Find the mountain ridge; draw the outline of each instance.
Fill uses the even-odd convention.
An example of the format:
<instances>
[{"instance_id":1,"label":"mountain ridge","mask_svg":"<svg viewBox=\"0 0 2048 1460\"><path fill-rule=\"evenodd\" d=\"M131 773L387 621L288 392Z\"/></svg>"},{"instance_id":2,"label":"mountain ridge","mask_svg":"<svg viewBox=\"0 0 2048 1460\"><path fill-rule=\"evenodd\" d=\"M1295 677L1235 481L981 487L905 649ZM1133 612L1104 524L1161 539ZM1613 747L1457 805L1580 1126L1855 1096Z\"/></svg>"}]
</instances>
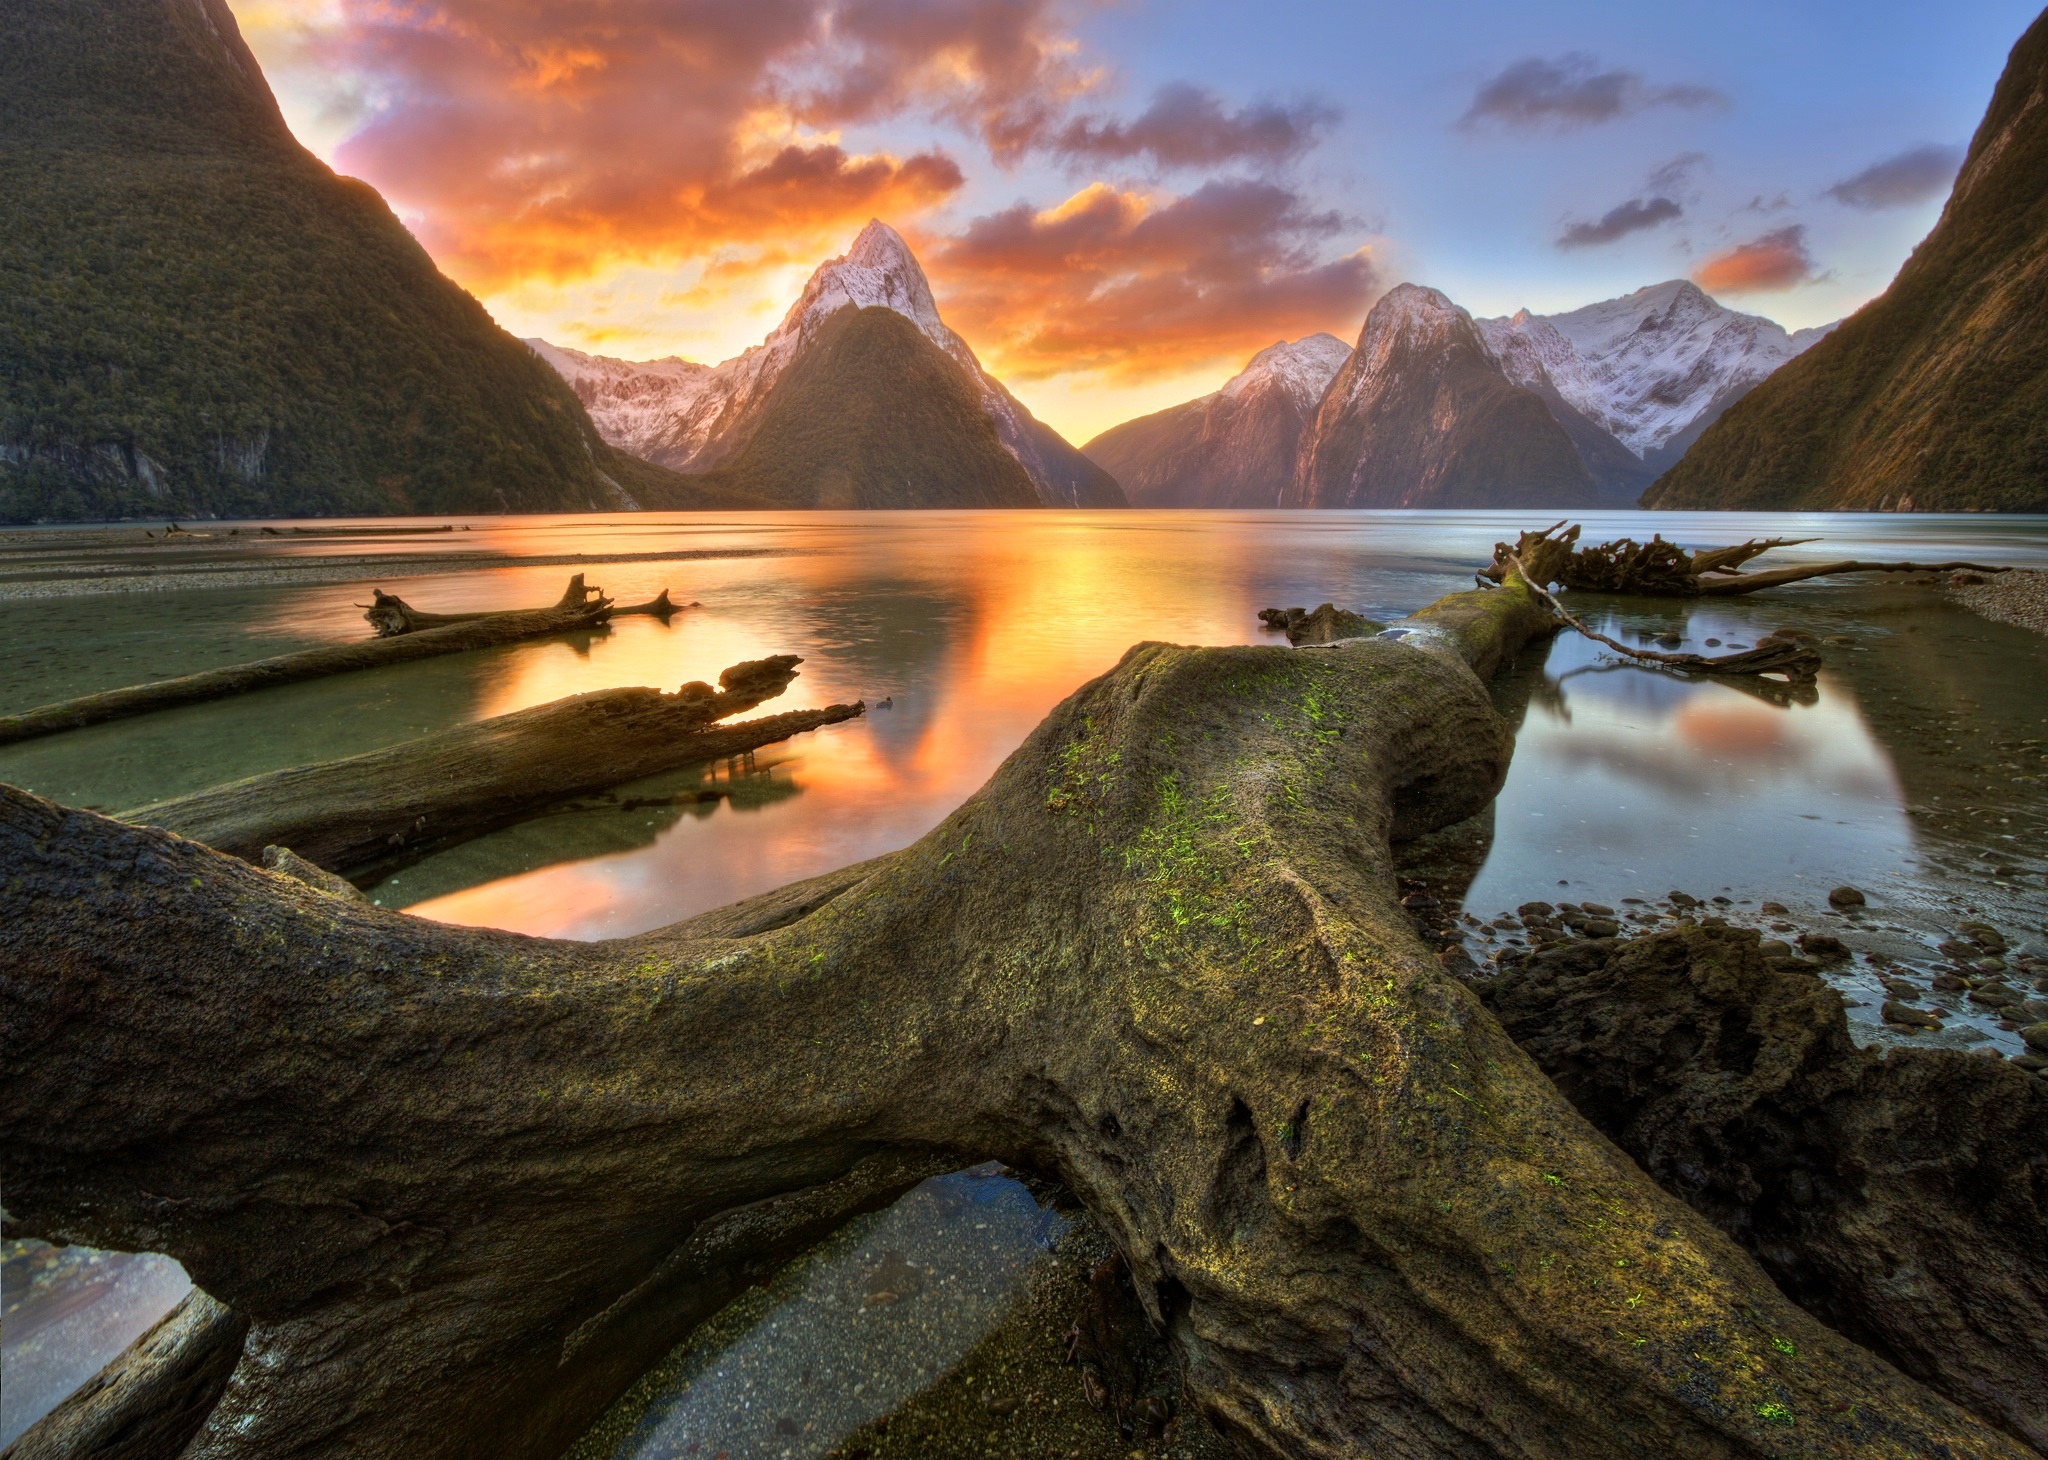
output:
<instances>
[{"instance_id":1,"label":"mountain ridge","mask_svg":"<svg viewBox=\"0 0 2048 1460\"><path fill-rule=\"evenodd\" d=\"M335 174L296 142L223 0L5 0L10 44L0 52L0 293L11 305L0 317L0 519L582 509L697 500L687 482L611 450L566 388L438 269L371 187Z\"/></svg>"},{"instance_id":2,"label":"mountain ridge","mask_svg":"<svg viewBox=\"0 0 2048 1460\"><path fill-rule=\"evenodd\" d=\"M1111 507L1128 505L1116 479L1035 418L980 362L965 340L943 322L921 264L898 233L880 220L870 220L845 253L818 266L775 330L762 343L712 367L679 360L632 362L575 352L534 338L525 343L569 380L608 442L678 471L701 474L738 457L757 428L774 385L834 315L847 306L887 308L907 319L958 366L973 386L1005 447L1029 475L1044 506Z\"/></svg>"},{"instance_id":3,"label":"mountain ridge","mask_svg":"<svg viewBox=\"0 0 2048 1460\"><path fill-rule=\"evenodd\" d=\"M1120 481L1133 505L1215 508L1275 507L1292 477L1302 431L1327 385L1350 355L1350 347L1329 334L1315 334L1296 341L1280 341L1256 353L1241 371L1210 395L1118 425L1088 441L1081 450Z\"/></svg>"},{"instance_id":4,"label":"mountain ridge","mask_svg":"<svg viewBox=\"0 0 2048 1460\"><path fill-rule=\"evenodd\" d=\"M1294 478L1280 505L1308 507L1411 507L1590 506L1597 500L1595 483L1569 437L1536 394L1509 381L1485 343L1472 316L1435 289L1402 283L1374 304L1351 356L1328 386L1302 437Z\"/></svg>"},{"instance_id":5,"label":"mountain ridge","mask_svg":"<svg viewBox=\"0 0 2048 1460\"><path fill-rule=\"evenodd\" d=\"M1601 505L1629 506L1726 407L1828 330L1789 332L1768 319L1726 308L1689 282L1676 279L1549 317L1522 310L1511 316L1471 319L1481 346L1506 383L1535 395L1567 437L1594 482ZM1285 411L1240 416L1229 400L1254 373L1255 363L1215 393L1109 428L1083 447L1124 483L1134 502L1149 506L1272 506L1301 499L1295 485L1303 427L1322 402L1310 399L1292 420ZM1539 455L1551 449L1550 434L1527 415ZM1486 362L1473 358L1466 367L1483 375ZM1336 369L1325 357L1326 382ZM1292 456L1280 443L1295 441ZM1467 314L1445 298L1444 307Z\"/></svg>"},{"instance_id":6,"label":"mountain ridge","mask_svg":"<svg viewBox=\"0 0 2048 1460\"><path fill-rule=\"evenodd\" d=\"M1644 505L1662 508L1757 508L2048 511L2048 273L2048 10L2015 43L1939 220L1879 297L1852 314L1837 330L1727 411L1645 495Z\"/></svg>"}]
</instances>

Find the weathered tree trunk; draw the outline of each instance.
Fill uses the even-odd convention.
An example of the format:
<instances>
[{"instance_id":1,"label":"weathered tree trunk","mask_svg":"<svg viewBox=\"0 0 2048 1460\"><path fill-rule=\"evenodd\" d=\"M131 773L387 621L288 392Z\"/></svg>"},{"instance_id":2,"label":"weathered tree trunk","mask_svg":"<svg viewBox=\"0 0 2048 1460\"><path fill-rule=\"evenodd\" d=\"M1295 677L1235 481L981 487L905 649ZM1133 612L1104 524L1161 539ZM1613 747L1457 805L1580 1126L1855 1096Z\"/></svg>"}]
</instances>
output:
<instances>
[{"instance_id":1,"label":"weathered tree trunk","mask_svg":"<svg viewBox=\"0 0 2048 1460\"><path fill-rule=\"evenodd\" d=\"M1803 545L1816 539L1754 539L1733 546L1690 552L1657 536L1642 544L1626 538L1581 548L1576 546L1581 528L1561 522L1539 532L1522 532L1514 546L1497 542L1493 563L1479 576L1500 583L1518 559L1533 584L1583 591L1670 597L1736 596L1813 578L1860 572L1943 572L1965 570L1996 574L2008 569L1961 562L1934 564L1848 560L1742 573L1739 565L1775 548Z\"/></svg>"},{"instance_id":2,"label":"weathered tree trunk","mask_svg":"<svg viewBox=\"0 0 2048 1460\"><path fill-rule=\"evenodd\" d=\"M714 729L715 723L779 696L796 677L797 656L780 656L731 666L720 675L721 690L696 681L669 695L646 687L591 692L428 735L360 755L270 772L122 813L121 820L165 828L246 860L259 860L267 847L283 847L332 872L357 870L403 849L445 845L502 826L540 807L695 762L720 759L863 714L860 703L790 712Z\"/></svg>"},{"instance_id":3,"label":"weathered tree trunk","mask_svg":"<svg viewBox=\"0 0 2048 1460\"><path fill-rule=\"evenodd\" d=\"M92 1379L0 1451L0 1460L176 1460L213 1410L241 1356L250 1323L197 1289Z\"/></svg>"},{"instance_id":4,"label":"weathered tree trunk","mask_svg":"<svg viewBox=\"0 0 2048 1460\"><path fill-rule=\"evenodd\" d=\"M1387 637L1315 650L1142 646L1057 708L973 799L904 851L634 939L578 945L437 925L329 895L170 836L0 792L0 1122L13 1216L23 1230L177 1255L204 1288L254 1320L247 1354L192 1457L550 1456L718 1295L695 1251L747 1252L749 1214L889 1162L994 1157L1061 1177L1114 1236L1184 1359L1194 1401L1248 1453L1296 1457L2015 1456L2019 1447L1790 1305L1749 1257L1600 1138L1414 936L1394 899L1388 839L1464 819L1496 794L1510 741L1479 680L1549 619L1517 582L1444 600Z\"/></svg>"},{"instance_id":5,"label":"weathered tree trunk","mask_svg":"<svg viewBox=\"0 0 2048 1460\"><path fill-rule=\"evenodd\" d=\"M579 574L561 603L549 608L474 615L452 615L450 623L349 644L329 646L83 696L0 717L0 745L67 730L318 677L480 649L558 633L595 628L623 612L661 613L668 596L623 610L601 597L589 603Z\"/></svg>"},{"instance_id":6,"label":"weathered tree trunk","mask_svg":"<svg viewBox=\"0 0 2048 1460\"><path fill-rule=\"evenodd\" d=\"M1705 928L1626 942L1558 944L1478 987L1486 1004L1582 1112L1653 1175L1751 1250L1788 1294L1836 1328L2038 1448L2048 1450L2048 1153L2048 1082L2005 1063L1950 1050L1857 1050L1850 1039L1839 995L1811 975L1772 971L1749 930Z\"/></svg>"}]
</instances>

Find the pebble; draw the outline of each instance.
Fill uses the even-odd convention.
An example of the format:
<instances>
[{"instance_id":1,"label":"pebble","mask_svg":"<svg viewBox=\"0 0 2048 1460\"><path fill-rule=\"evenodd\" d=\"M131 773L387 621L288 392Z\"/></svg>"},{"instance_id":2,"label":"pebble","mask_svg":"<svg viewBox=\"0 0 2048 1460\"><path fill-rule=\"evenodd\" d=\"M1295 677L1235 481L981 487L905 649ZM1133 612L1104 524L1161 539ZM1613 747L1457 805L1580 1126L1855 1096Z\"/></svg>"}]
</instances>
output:
<instances>
[{"instance_id":1,"label":"pebble","mask_svg":"<svg viewBox=\"0 0 2048 1460\"><path fill-rule=\"evenodd\" d=\"M1994 620L2013 624L2048 635L2048 573L2030 570L2016 570L1991 576L1988 580L1952 587L1949 595L1963 606Z\"/></svg>"},{"instance_id":2,"label":"pebble","mask_svg":"<svg viewBox=\"0 0 2048 1460\"><path fill-rule=\"evenodd\" d=\"M2048 1053L2048 1022L2041 1022L2022 1028L2019 1032L2022 1039L2029 1048L2038 1052Z\"/></svg>"},{"instance_id":3,"label":"pebble","mask_svg":"<svg viewBox=\"0 0 2048 1460\"><path fill-rule=\"evenodd\" d=\"M1831 890L1828 896L1829 903L1837 908L1858 907L1866 906L1867 901L1865 895L1859 890L1851 886L1844 885Z\"/></svg>"}]
</instances>

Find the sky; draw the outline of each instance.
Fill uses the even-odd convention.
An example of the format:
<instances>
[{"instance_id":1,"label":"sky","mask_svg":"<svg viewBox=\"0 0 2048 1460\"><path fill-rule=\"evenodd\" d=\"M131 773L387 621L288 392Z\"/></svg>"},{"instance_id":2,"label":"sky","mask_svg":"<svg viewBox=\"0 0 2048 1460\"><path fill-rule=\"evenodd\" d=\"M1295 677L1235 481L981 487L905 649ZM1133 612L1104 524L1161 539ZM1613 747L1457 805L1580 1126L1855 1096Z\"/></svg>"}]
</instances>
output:
<instances>
[{"instance_id":1,"label":"sky","mask_svg":"<svg viewBox=\"0 0 2048 1460\"><path fill-rule=\"evenodd\" d=\"M621 358L727 359L771 331L818 263L843 251L870 216L902 231L926 268L944 318L1036 413L1073 440L1215 389L1260 347L1322 329L1353 341L1374 299L1404 280L1436 286L1476 315L1562 310L1689 276L1724 302L1798 328L1838 318L1879 293L1933 221L2010 48L2037 12L2011 0L1933 6L1894 0L1720 0L1712 5L1580 0L756 0L229 0L297 136L334 167L375 185L439 263L514 333Z\"/></svg>"}]
</instances>

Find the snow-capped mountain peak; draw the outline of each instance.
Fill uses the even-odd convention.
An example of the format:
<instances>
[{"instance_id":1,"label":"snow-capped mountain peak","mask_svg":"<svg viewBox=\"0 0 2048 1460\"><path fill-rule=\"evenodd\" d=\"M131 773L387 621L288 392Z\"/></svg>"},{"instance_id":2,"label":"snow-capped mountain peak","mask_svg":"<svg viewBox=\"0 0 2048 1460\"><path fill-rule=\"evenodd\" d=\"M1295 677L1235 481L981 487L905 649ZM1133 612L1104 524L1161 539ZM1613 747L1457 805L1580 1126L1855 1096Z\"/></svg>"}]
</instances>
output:
<instances>
[{"instance_id":1,"label":"snow-capped mountain peak","mask_svg":"<svg viewBox=\"0 0 2048 1460\"><path fill-rule=\"evenodd\" d=\"M1243 370L1222 386L1220 394L1233 400L1258 389L1281 388L1304 412L1311 410L1351 353L1349 345L1327 333L1316 333L1295 341L1279 341L1254 355Z\"/></svg>"},{"instance_id":2,"label":"snow-capped mountain peak","mask_svg":"<svg viewBox=\"0 0 2048 1460\"><path fill-rule=\"evenodd\" d=\"M1462 335L1471 336L1474 326L1470 315L1437 289L1405 282L1384 294L1369 312L1355 353L1357 367L1349 373L1351 392L1354 398L1403 359L1434 357L1438 352L1456 347Z\"/></svg>"},{"instance_id":3,"label":"snow-capped mountain peak","mask_svg":"<svg viewBox=\"0 0 2048 1460\"><path fill-rule=\"evenodd\" d=\"M1683 438L1827 331L1818 329L1791 336L1772 320L1727 309L1688 280L1673 280L1639 289L1621 297L1546 318L1523 310L1510 317L1476 321L1482 337L1511 381L1541 392L1546 386L1641 459Z\"/></svg>"},{"instance_id":4,"label":"snow-capped mountain peak","mask_svg":"<svg viewBox=\"0 0 2048 1460\"><path fill-rule=\"evenodd\" d=\"M984 370L969 345L942 322L926 274L902 236L880 220L870 220L845 254L818 266L778 327L760 344L712 368L672 359L638 364L589 356L536 341L527 342L576 388L606 441L683 472L706 471L730 459L746 445L777 381L829 318L848 307L889 309L905 317L965 371L1007 450L1023 467L1048 505L1123 505L1122 493L1107 475L1029 413L1003 385Z\"/></svg>"},{"instance_id":5,"label":"snow-capped mountain peak","mask_svg":"<svg viewBox=\"0 0 2048 1460\"><path fill-rule=\"evenodd\" d=\"M895 230L878 220L868 222L845 255L820 264L766 346L772 347L778 339L790 336L807 337L825 319L846 306L888 308L910 319L925 335L950 353L965 349L964 343L942 322L927 279L910 248Z\"/></svg>"},{"instance_id":6,"label":"snow-capped mountain peak","mask_svg":"<svg viewBox=\"0 0 2048 1460\"><path fill-rule=\"evenodd\" d=\"M711 386L713 368L672 356L648 361L632 362L594 355L531 338L522 341L566 380L582 402L608 444L644 458L661 443L668 420Z\"/></svg>"}]
</instances>

